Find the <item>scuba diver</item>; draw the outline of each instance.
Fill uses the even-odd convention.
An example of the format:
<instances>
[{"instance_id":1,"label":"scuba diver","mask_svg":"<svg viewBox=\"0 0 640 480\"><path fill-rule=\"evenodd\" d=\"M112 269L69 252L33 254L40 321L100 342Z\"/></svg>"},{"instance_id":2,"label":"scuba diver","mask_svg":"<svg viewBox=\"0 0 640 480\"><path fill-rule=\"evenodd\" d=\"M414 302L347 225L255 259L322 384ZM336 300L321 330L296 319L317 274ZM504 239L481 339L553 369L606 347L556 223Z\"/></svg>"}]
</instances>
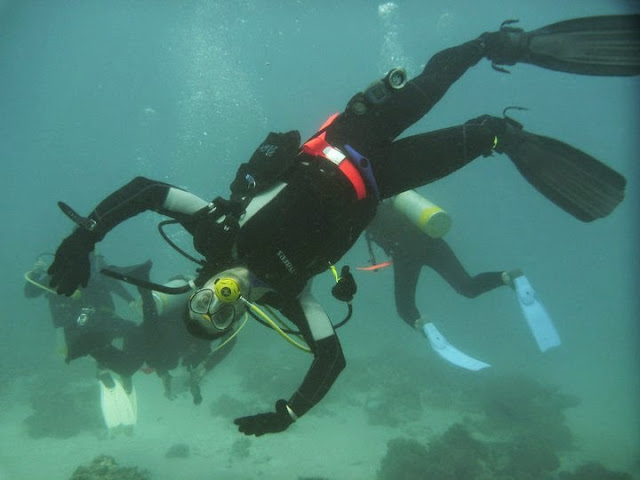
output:
<instances>
[{"instance_id":1,"label":"scuba diver","mask_svg":"<svg viewBox=\"0 0 640 480\"><path fill-rule=\"evenodd\" d=\"M30 271L25 273L24 295L28 298L35 298L45 295L48 302L54 328L63 328L66 346L66 363L87 355L92 356L101 365L128 378L137 368L129 365L138 363L124 352L112 345L113 340L119 338L131 341L137 324L117 315L115 309L114 294L128 303L134 302L134 298L121 283L101 275L94 275L90 284L81 290L75 290L69 298L60 296L48 286L50 279L47 273L48 264L44 256L40 256ZM91 255L91 270L96 273L106 266L103 258L99 255Z\"/></svg>"},{"instance_id":2,"label":"scuba diver","mask_svg":"<svg viewBox=\"0 0 640 480\"><path fill-rule=\"evenodd\" d=\"M69 295L89 281L88 253L118 224L148 209L172 218L193 236L194 247L202 257L196 279L175 293L191 290L186 328L196 336L215 340L235 329L246 311L259 314L265 306L279 311L299 329L314 358L299 388L287 399L277 399L274 410L234 419L241 433L258 436L284 431L324 397L346 364L339 338L326 312L311 294L311 278L333 266L349 250L374 216L379 202L401 192L438 180L479 157L504 152L536 189L574 217L586 222L609 215L624 198L625 178L592 157L560 141L526 132L520 124L508 117L481 116L462 125L395 140L397 136L428 113L458 78L485 57L497 67L525 62L556 70L595 75L639 75L638 16L616 16L570 20L527 33L508 22L498 31L435 54L418 76L407 81L403 69L395 69L351 99L343 112L332 116L313 137L300 146L299 132L270 133L246 164L242 164L232 185L230 199L217 198L209 202L170 184L138 177L105 198L85 218L60 201L59 206L78 226L59 246L50 270L52 286L59 294ZM357 290L348 267L344 266L331 293L348 304ZM572 51L556 47L569 44Z\"/></svg>"},{"instance_id":3,"label":"scuba diver","mask_svg":"<svg viewBox=\"0 0 640 480\"><path fill-rule=\"evenodd\" d=\"M143 357L146 364L145 372L154 371L163 383L165 397L171 400L175 399L180 391L185 387L190 390L194 404L199 405L202 401L200 383L205 375L226 357L235 344L236 338L232 331L212 350L212 341L191 335L184 327L183 316L189 313L187 306L188 295L172 295L152 290L146 287L138 286L143 320L141 326L144 343L144 352ZM120 276L133 275L138 279L148 281L152 263L150 260L141 265L127 268L110 267L111 271L118 272ZM189 285L189 279L181 275L172 279L165 285L175 288L180 285ZM172 377L170 371L178 368L181 364L188 372L187 380Z\"/></svg>"},{"instance_id":4,"label":"scuba diver","mask_svg":"<svg viewBox=\"0 0 640 480\"><path fill-rule=\"evenodd\" d=\"M137 422L137 401L132 375L144 366L146 372L154 371L162 381L166 398L173 399L184 388L189 389L195 405L202 403L200 383L205 375L224 359L235 343L235 338L226 339L212 351L210 341L197 338L189 334L184 328L182 315L188 314L185 297L178 295L171 296L139 287L140 298L136 300L120 282L103 275L94 275L88 287L77 291L69 297L58 295L48 287L47 263L43 255L38 258L31 270L25 274L24 294L28 298L35 298L46 294L54 327L63 328L66 345L66 362L88 355L96 359L98 366L97 376L100 381L100 395L101 407L107 427L132 426ZM143 320L140 325L116 315L113 295L120 297L131 306L141 308ZM112 270L147 280L152 264L149 260L143 264L129 267L108 267ZM106 267L103 256L92 255L91 264L92 272L97 273ZM173 378L169 372L181 365L188 371L187 380ZM169 281L170 285L187 283L183 276ZM113 342L120 339L123 344L121 348L116 347ZM184 385L177 384L176 380L183 380Z\"/></svg>"},{"instance_id":5,"label":"scuba diver","mask_svg":"<svg viewBox=\"0 0 640 480\"><path fill-rule=\"evenodd\" d=\"M491 366L462 352L449 343L432 322L421 315L416 304L416 291L421 270L425 266L434 270L460 295L471 299L503 286L508 286L516 291L518 301L541 351L559 345L559 338L550 318L537 296L528 301L527 295L535 295L530 285L520 269L486 272L471 276L460 262L450 245L442 238L451 226L450 217L441 209L414 191L408 191L379 204L376 215L365 231L371 265L358 270L375 271L393 264L394 272L394 293L396 309L400 317L412 328L423 332L436 353L451 363L470 370L478 370ZM378 264L371 243L377 244L392 259Z\"/></svg>"},{"instance_id":6,"label":"scuba diver","mask_svg":"<svg viewBox=\"0 0 640 480\"><path fill-rule=\"evenodd\" d=\"M108 427L114 427L120 424L132 426L135 422L135 411L133 407L135 392L131 377L140 367L143 361L140 332L136 323L117 316L113 294L131 305L135 299L124 287L122 283L102 275L93 275L91 282L82 289L75 290L69 297L61 296L47 286L50 280L47 270L48 264L43 255L38 258L31 270L25 273L24 295L28 298L36 298L44 295L48 302L54 328L63 328L66 347L66 363L85 356L90 356L97 361L97 376L100 382L102 412ZM92 272L97 273L106 266L103 257L99 255L91 255L89 261ZM119 348L114 345L114 341L121 341L123 347ZM115 406L125 413L113 413ZM114 414L122 420L115 421Z\"/></svg>"}]
</instances>

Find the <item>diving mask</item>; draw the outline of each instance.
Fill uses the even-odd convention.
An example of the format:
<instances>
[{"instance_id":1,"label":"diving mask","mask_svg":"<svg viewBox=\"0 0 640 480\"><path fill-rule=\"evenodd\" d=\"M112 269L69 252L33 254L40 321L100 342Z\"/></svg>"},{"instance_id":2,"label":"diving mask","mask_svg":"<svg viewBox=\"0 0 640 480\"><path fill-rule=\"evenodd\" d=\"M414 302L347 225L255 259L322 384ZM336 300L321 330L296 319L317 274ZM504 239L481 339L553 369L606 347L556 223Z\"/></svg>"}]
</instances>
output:
<instances>
[{"instance_id":1,"label":"diving mask","mask_svg":"<svg viewBox=\"0 0 640 480\"><path fill-rule=\"evenodd\" d=\"M241 293L249 288L243 289L242 285L249 285L238 275L225 271L208 281L205 285L190 297L189 303L190 317L208 330L220 332L228 330L233 324L235 320L240 318L245 309L244 303L240 301L243 297Z\"/></svg>"}]
</instances>

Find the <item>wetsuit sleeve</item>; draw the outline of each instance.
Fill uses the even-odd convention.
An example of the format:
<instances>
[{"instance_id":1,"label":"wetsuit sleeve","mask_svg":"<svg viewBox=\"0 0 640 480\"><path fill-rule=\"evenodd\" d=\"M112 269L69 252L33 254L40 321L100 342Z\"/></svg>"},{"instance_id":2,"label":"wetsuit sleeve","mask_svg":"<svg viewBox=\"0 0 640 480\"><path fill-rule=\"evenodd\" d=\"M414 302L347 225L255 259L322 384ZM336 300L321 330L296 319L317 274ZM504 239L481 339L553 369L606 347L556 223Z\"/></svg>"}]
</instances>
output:
<instances>
[{"instance_id":1,"label":"wetsuit sleeve","mask_svg":"<svg viewBox=\"0 0 640 480\"><path fill-rule=\"evenodd\" d=\"M168 184L151 180L143 177L137 177L130 182L107 197L92 211L89 217L96 222L95 232L97 240L101 240L110 230L127 219L146 211L151 210L178 220L182 224L188 229L190 217L197 211L206 206L207 202L188 192Z\"/></svg>"},{"instance_id":2,"label":"wetsuit sleeve","mask_svg":"<svg viewBox=\"0 0 640 480\"><path fill-rule=\"evenodd\" d=\"M346 363L339 340L326 313L310 293L308 286L299 297L299 301L293 302L281 311L300 328L313 351L314 359L302 383L287 403L297 417L302 416L321 400L329 390L341 372L346 367Z\"/></svg>"}]
</instances>

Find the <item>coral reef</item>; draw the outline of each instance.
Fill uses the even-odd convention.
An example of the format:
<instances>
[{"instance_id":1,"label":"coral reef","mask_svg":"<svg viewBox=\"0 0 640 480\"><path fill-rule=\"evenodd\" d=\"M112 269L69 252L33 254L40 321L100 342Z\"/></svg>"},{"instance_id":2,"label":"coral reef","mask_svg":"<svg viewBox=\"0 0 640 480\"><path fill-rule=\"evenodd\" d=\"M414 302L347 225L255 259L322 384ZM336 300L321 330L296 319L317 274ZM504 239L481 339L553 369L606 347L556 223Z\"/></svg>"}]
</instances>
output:
<instances>
[{"instance_id":1,"label":"coral reef","mask_svg":"<svg viewBox=\"0 0 640 480\"><path fill-rule=\"evenodd\" d=\"M114 458L106 455L102 455L95 458L89 466L79 466L69 480L151 480L150 473L145 470L141 470L136 467L119 467Z\"/></svg>"},{"instance_id":2,"label":"coral reef","mask_svg":"<svg viewBox=\"0 0 640 480\"><path fill-rule=\"evenodd\" d=\"M559 455L572 448L572 435L565 421L565 410L578 405L578 399L561 393L557 388L545 386L535 380L522 376L486 376L479 380L473 381L467 392L469 411L474 412L473 420L465 418L465 425L455 424L439 437L424 445L414 439L398 438L389 441L386 454L378 471L377 480L546 480L553 478L559 480L632 480L628 473L612 472L597 463L584 464L574 472L558 472L561 463Z\"/></svg>"},{"instance_id":3,"label":"coral reef","mask_svg":"<svg viewBox=\"0 0 640 480\"><path fill-rule=\"evenodd\" d=\"M539 442L531 438L517 438L513 442L493 443L491 447L493 457L492 470L502 476L498 478L528 480L547 479L549 474L557 469L560 465L560 461L551 445Z\"/></svg>"},{"instance_id":4,"label":"coral reef","mask_svg":"<svg viewBox=\"0 0 640 480\"><path fill-rule=\"evenodd\" d=\"M24 420L29 435L33 438L51 437L56 438L70 438L84 431L99 431L103 426L99 402L99 395L96 383L74 383L67 380L60 382L42 380L45 383L37 382L30 395L30 401L33 413Z\"/></svg>"},{"instance_id":5,"label":"coral reef","mask_svg":"<svg viewBox=\"0 0 640 480\"><path fill-rule=\"evenodd\" d=\"M482 442L474 438L463 425L455 424L440 437L432 441L427 447L414 440L400 438L391 440L377 476L377 480L527 480L546 480L551 472L558 468L560 462L551 449L539 445L503 443L499 442Z\"/></svg>"},{"instance_id":6,"label":"coral reef","mask_svg":"<svg viewBox=\"0 0 640 480\"><path fill-rule=\"evenodd\" d=\"M577 398L560 393L557 388L545 386L529 377L521 376L501 376L487 379L476 397L485 418L477 428L487 434L498 434L502 437L509 435L513 442L532 445L537 442L551 447L556 451L569 450L574 446L571 431L565 423L565 409L577 406L580 402Z\"/></svg>"},{"instance_id":7,"label":"coral reef","mask_svg":"<svg viewBox=\"0 0 640 480\"><path fill-rule=\"evenodd\" d=\"M169 448L165 454L165 458L188 458L190 455L190 447L186 444L182 443L178 443L173 445Z\"/></svg>"},{"instance_id":8,"label":"coral reef","mask_svg":"<svg viewBox=\"0 0 640 480\"><path fill-rule=\"evenodd\" d=\"M231 460L244 460L250 456L250 452L251 440L247 438L241 438L233 442L230 454Z\"/></svg>"},{"instance_id":9,"label":"coral reef","mask_svg":"<svg viewBox=\"0 0 640 480\"><path fill-rule=\"evenodd\" d=\"M378 471L377 480L420 480L428 478L426 472L430 467L429 462L427 458L428 452L427 448L415 440L402 438L396 438L388 441L387 453L382 461L380 470Z\"/></svg>"},{"instance_id":10,"label":"coral reef","mask_svg":"<svg viewBox=\"0 0 640 480\"><path fill-rule=\"evenodd\" d=\"M456 423L440 437L431 442L429 446L426 459L429 465L429 478L436 478L444 480L471 479L477 478L484 473L485 465L489 460L489 448L481 442L473 438L464 426Z\"/></svg>"},{"instance_id":11,"label":"coral reef","mask_svg":"<svg viewBox=\"0 0 640 480\"><path fill-rule=\"evenodd\" d=\"M564 471L559 474L559 480L632 480L632 476L627 473L610 471L600 464L599 463L591 462L583 465L577 468L574 473L564 472Z\"/></svg>"}]
</instances>

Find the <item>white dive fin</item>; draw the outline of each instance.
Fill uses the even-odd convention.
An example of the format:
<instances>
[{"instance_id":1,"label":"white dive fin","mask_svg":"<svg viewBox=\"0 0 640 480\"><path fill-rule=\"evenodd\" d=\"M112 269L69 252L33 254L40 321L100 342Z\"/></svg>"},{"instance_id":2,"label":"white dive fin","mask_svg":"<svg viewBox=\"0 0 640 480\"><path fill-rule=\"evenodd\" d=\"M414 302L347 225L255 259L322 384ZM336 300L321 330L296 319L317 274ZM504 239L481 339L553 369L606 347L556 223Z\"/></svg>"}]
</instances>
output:
<instances>
[{"instance_id":1,"label":"white dive fin","mask_svg":"<svg viewBox=\"0 0 640 480\"><path fill-rule=\"evenodd\" d=\"M129 418L130 422L129 425L135 425L137 422L138 407L137 402L137 395L136 390L134 384L131 387L131 393L128 394L129 401L131 405L132 411L132 417Z\"/></svg>"},{"instance_id":2,"label":"white dive fin","mask_svg":"<svg viewBox=\"0 0 640 480\"><path fill-rule=\"evenodd\" d=\"M480 370L490 366L490 365L467 355L451 345L437 329L433 323L429 322L424 324L422 328L429 341L432 348L437 354L449 362L463 368L474 371Z\"/></svg>"},{"instance_id":3,"label":"white dive fin","mask_svg":"<svg viewBox=\"0 0 640 480\"><path fill-rule=\"evenodd\" d=\"M115 428L121 425L126 426L135 425L137 421L137 402L136 395L134 390L128 395L119 379L113 374L109 372L105 372L99 376L103 379L99 379L101 408L106 426L110 429Z\"/></svg>"},{"instance_id":4,"label":"white dive fin","mask_svg":"<svg viewBox=\"0 0 640 480\"><path fill-rule=\"evenodd\" d=\"M561 344L561 340L549 314L538 298L536 293L526 276L521 275L512 279L517 298L527 323L534 337L541 352L545 351Z\"/></svg>"}]
</instances>

